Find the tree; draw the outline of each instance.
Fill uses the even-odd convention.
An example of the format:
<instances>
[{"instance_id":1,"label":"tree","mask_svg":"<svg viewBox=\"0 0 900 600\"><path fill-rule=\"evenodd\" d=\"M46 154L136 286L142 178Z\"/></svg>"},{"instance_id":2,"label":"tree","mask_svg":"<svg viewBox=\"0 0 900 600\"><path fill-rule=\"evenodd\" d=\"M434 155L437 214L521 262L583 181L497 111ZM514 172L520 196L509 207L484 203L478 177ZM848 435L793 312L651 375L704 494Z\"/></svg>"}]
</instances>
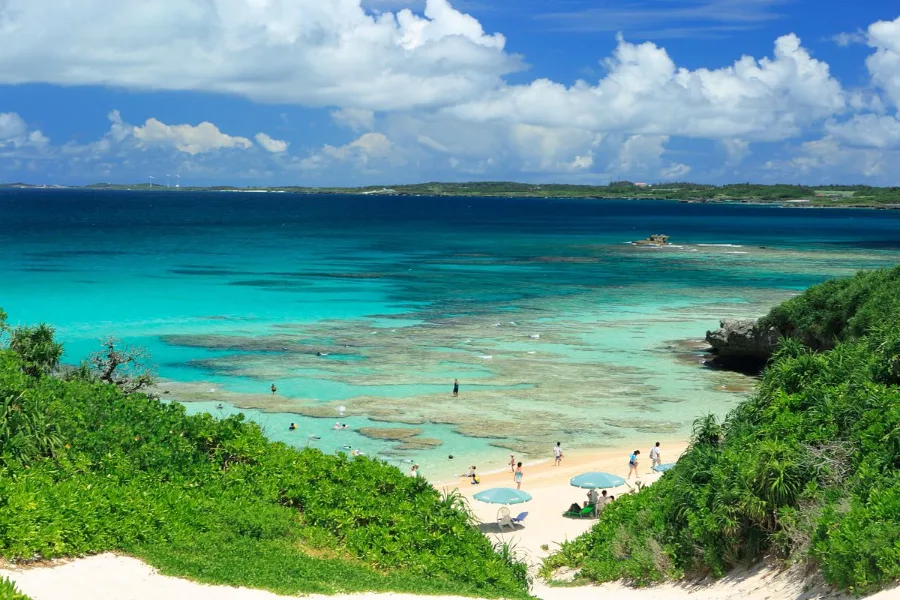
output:
<instances>
[{"instance_id":1,"label":"tree","mask_svg":"<svg viewBox=\"0 0 900 600\"><path fill-rule=\"evenodd\" d=\"M149 353L145 348L132 346L120 347L121 341L114 337L109 337L102 341L103 349L90 355L90 364L98 371L98 379L103 382L115 385L125 393L130 394L152 386L154 382L152 370L147 364Z\"/></svg>"},{"instance_id":2,"label":"tree","mask_svg":"<svg viewBox=\"0 0 900 600\"><path fill-rule=\"evenodd\" d=\"M14 328L10 335L9 347L20 359L23 371L32 377L38 377L49 374L58 369L60 359L63 353L63 345L54 340L54 328L46 324L42 323L36 326L23 326Z\"/></svg>"}]
</instances>

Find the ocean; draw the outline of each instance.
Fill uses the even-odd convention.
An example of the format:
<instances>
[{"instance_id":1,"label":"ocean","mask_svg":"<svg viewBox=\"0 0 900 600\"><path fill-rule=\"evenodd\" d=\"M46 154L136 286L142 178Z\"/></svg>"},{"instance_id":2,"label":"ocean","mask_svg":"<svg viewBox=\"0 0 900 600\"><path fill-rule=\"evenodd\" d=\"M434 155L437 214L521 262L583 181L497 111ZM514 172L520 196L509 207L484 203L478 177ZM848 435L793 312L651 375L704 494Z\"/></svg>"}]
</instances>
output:
<instances>
[{"instance_id":1,"label":"ocean","mask_svg":"<svg viewBox=\"0 0 900 600\"><path fill-rule=\"evenodd\" d=\"M51 322L66 347L65 362L76 363L96 349L107 334L150 350L165 398L184 402L189 412L244 413L277 441L335 452L357 450L399 465L417 461L426 477L441 479L477 463L481 472L504 467L510 451L527 461L550 457L556 440L569 450L631 445L647 449L656 440L686 439L694 419L710 412L723 415L752 389L751 379L698 366L696 342L722 318L760 316L775 304L824 279L897 263L900 256L900 212L696 204L656 201L304 195L265 193L4 190L0 192L0 303L14 323ZM669 248L638 247L628 243L657 232L671 236ZM460 397L450 395L454 378L460 380Z\"/></svg>"}]
</instances>

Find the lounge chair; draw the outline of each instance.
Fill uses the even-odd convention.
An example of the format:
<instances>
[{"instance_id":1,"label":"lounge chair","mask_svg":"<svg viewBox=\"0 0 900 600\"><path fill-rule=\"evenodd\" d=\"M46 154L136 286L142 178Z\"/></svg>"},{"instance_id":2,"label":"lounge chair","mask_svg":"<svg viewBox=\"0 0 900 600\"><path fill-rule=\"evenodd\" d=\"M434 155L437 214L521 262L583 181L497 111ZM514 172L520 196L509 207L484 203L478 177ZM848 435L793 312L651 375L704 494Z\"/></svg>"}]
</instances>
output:
<instances>
[{"instance_id":1,"label":"lounge chair","mask_svg":"<svg viewBox=\"0 0 900 600\"><path fill-rule=\"evenodd\" d=\"M505 526L515 529L515 525L510 515L508 508L502 507L498 512L497 521L499 526L502 531Z\"/></svg>"},{"instance_id":2,"label":"lounge chair","mask_svg":"<svg viewBox=\"0 0 900 600\"><path fill-rule=\"evenodd\" d=\"M583 508L579 511L567 511L563 513L563 517L576 518L590 518L594 517L595 507L591 505Z\"/></svg>"},{"instance_id":3,"label":"lounge chair","mask_svg":"<svg viewBox=\"0 0 900 600\"><path fill-rule=\"evenodd\" d=\"M521 525L529 513L527 512L521 512L519 515L511 519L512 524Z\"/></svg>"}]
</instances>

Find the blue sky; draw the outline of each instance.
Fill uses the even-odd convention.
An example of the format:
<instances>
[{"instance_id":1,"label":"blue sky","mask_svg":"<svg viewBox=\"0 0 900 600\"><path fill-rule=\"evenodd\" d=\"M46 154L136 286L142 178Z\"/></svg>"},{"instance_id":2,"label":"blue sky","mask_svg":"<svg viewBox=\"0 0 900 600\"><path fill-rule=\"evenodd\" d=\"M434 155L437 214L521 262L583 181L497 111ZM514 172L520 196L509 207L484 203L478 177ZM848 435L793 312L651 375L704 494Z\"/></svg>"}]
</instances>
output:
<instances>
[{"instance_id":1,"label":"blue sky","mask_svg":"<svg viewBox=\"0 0 900 600\"><path fill-rule=\"evenodd\" d=\"M179 175L183 184L232 184L361 185L437 180L505 180L604 183L610 179L657 180L900 184L900 8L894 2L819 0L259 0L95 0L82 7L65 0L8 0L0 3L0 181L55 183L124 182Z\"/></svg>"}]
</instances>

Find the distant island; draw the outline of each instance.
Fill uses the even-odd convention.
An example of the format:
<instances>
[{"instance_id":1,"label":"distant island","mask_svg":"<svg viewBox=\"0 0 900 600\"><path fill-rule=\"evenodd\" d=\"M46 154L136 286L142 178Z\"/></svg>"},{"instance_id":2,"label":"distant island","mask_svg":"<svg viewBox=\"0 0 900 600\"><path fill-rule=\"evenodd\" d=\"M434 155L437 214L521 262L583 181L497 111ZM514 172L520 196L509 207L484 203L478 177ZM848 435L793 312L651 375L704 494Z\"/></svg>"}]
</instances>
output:
<instances>
[{"instance_id":1,"label":"distant island","mask_svg":"<svg viewBox=\"0 0 900 600\"><path fill-rule=\"evenodd\" d=\"M626 181L616 181L604 185L535 184L508 182L426 183L386 186L346 187L305 187L301 186L247 187L226 186L184 187L147 183L123 184L98 183L86 186L70 186L85 189L108 190L132 190L168 192L191 191L247 192L416 196L457 196L492 197L675 200L686 203L745 203L808 207L850 207L892 209L900 209L900 187L877 187L862 185L811 186L780 184L768 185L745 183L714 185L691 183L662 183L654 184ZM66 187L19 183L0 184L0 188L51 188Z\"/></svg>"}]
</instances>

